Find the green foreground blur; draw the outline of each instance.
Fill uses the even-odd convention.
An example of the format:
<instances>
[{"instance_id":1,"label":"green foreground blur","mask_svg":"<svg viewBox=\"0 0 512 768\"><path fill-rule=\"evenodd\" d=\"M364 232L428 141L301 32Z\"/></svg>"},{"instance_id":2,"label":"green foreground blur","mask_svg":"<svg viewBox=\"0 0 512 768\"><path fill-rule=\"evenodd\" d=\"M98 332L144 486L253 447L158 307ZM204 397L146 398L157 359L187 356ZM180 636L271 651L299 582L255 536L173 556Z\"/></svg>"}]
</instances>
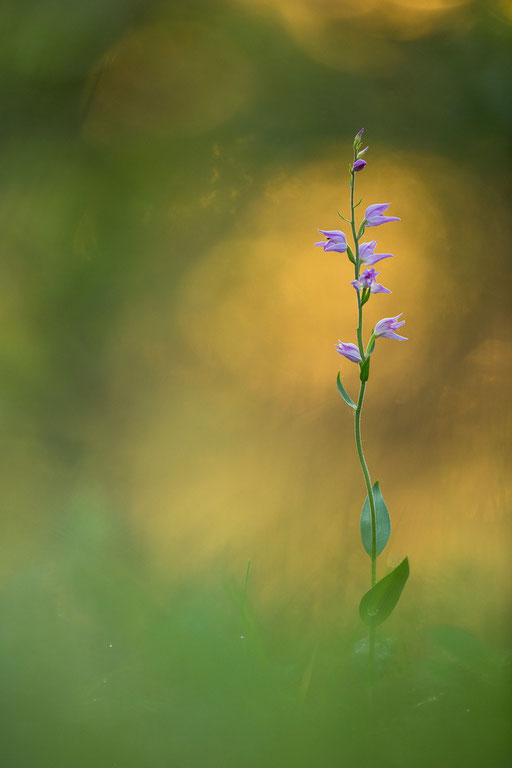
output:
<instances>
[{"instance_id":1,"label":"green foreground blur","mask_svg":"<svg viewBox=\"0 0 512 768\"><path fill-rule=\"evenodd\" d=\"M205 2L5 0L0 9L0 394L0 631L2 768L200 768L240 766L505 768L510 765L510 498L509 485L510 263L509 250L512 18L507 2L251 0ZM382 282L394 291L368 306L369 322L404 312L409 342L378 342L362 425L366 458L392 513L392 535L376 566L381 579L408 555L411 575L394 613L377 632L377 672L373 700L367 687L367 633L357 609L371 577L358 526L366 491L353 447L353 417L336 390L336 340L354 341L352 289L342 256L314 249L318 228L338 228L348 204L346 148L363 125L370 148L357 187L366 204L390 201L401 223L374 231L380 251L396 254L382 265ZM341 371L343 386L354 399L359 376L347 360Z\"/></svg>"}]
</instances>

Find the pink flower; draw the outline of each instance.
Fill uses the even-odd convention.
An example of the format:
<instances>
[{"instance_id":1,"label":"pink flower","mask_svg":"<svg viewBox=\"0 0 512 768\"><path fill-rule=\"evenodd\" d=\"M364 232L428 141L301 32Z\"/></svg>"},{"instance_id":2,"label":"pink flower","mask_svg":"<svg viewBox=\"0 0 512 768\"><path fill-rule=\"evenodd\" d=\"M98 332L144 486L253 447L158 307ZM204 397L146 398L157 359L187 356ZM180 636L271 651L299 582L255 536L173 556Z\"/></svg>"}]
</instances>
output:
<instances>
[{"instance_id":1,"label":"pink flower","mask_svg":"<svg viewBox=\"0 0 512 768\"><path fill-rule=\"evenodd\" d=\"M374 336L377 338L381 337L386 338L400 340L406 340L408 339L394 332L406 322L404 321L397 322L403 313L400 314L391 318L384 318L377 323L374 330Z\"/></svg>"},{"instance_id":2,"label":"pink flower","mask_svg":"<svg viewBox=\"0 0 512 768\"><path fill-rule=\"evenodd\" d=\"M380 284L376 282L376 278L379 273L373 268L369 269L365 269L358 280L351 281L351 283L357 291L364 289L369 289L371 293L391 293L391 291Z\"/></svg>"},{"instance_id":3,"label":"pink flower","mask_svg":"<svg viewBox=\"0 0 512 768\"><path fill-rule=\"evenodd\" d=\"M358 348L355 344L351 343L344 343L339 340L337 345L335 345L335 349L340 355L344 356L351 361L356 363L360 363L362 359Z\"/></svg>"},{"instance_id":4,"label":"pink flower","mask_svg":"<svg viewBox=\"0 0 512 768\"><path fill-rule=\"evenodd\" d=\"M347 240L345 234L339 230L323 230L319 229L318 231L325 235L328 241L322 241L316 243L313 245L323 247L324 251L335 251L341 253L347 252Z\"/></svg>"},{"instance_id":5,"label":"pink flower","mask_svg":"<svg viewBox=\"0 0 512 768\"><path fill-rule=\"evenodd\" d=\"M385 216L384 213L390 205L392 203L387 203L383 204L374 204L369 206L366 210L365 214L366 226L377 226L384 223L396 221L400 221L399 217L393 217Z\"/></svg>"},{"instance_id":6,"label":"pink flower","mask_svg":"<svg viewBox=\"0 0 512 768\"><path fill-rule=\"evenodd\" d=\"M377 241L373 240L373 241L366 243L361 243L359 246L359 257L362 262L367 266L372 266L379 261L383 259L388 258L393 256L393 254L374 254L374 251L377 245Z\"/></svg>"}]
</instances>

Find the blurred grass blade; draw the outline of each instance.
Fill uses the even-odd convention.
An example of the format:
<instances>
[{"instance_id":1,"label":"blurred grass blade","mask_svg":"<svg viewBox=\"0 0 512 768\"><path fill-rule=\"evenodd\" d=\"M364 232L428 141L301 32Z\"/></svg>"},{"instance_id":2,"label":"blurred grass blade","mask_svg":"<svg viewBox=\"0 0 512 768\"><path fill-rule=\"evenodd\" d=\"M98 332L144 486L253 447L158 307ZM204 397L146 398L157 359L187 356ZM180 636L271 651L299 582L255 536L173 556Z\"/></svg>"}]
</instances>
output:
<instances>
[{"instance_id":1,"label":"blurred grass blade","mask_svg":"<svg viewBox=\"0 0 512 768\"><path fill-rule=\"evenodd\" d=\"M384 549L390 536L391 528L389 513L381 492L378 480L373 486L373 492L375 504L376 528L376 554L379 555ZM371 513L368 496L367 495L361 512L360 523L361 537L364 548L368 555L372 556L372 536Z\"/></svg>"},{"instance_id":2,"label":"blurred grass blade","mask_svg":"<svg viewBox=\"0 0 512 768\"><path fill-rule=\"evenodd\" d=\"M357 409L355 404L345 389L341 381L340 372L338 372L337 381L337 385L338 391L341 396L346 403L354 409Z\"/></svg>"},{"instance_id":3,"label":"blurred grass blade","mask_svg":"<svg viewBox=\"0 0 512 768\"><path fill-rule=\"evenodd\" d=\"M360 603L359 610L361 619L370 627L375 627L381 624L390 616L399 600L401 594L409 575L409 565L407 556L394 570L378 582L364 595Z\"/></svg>"},{"instance_id":4,"label":"blurred grass blade","mask_svg":"<svg viewBox=\"0 0 512 768\"><path fill-rule=\"evenodd\" d=\"M305 668L300 682L298 694L298 698L299 710L303 707L310 688L313 671L315 664L318 648L318 644L316 644L312 652L310 658Z\"/></svg>"}]
</instances>

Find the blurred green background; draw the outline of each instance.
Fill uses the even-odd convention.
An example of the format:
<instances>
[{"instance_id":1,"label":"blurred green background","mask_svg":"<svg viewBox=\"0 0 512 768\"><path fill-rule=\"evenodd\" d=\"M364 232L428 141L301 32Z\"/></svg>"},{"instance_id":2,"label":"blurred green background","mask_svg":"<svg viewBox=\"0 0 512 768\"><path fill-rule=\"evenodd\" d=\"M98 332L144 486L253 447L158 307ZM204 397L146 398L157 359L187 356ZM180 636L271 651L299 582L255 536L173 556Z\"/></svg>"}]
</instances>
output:
<instances>
[{"instance_id":1,"label":"blurred green background","mask_svg":"<svg viewBox=\"0 0 512 768\"><path fill-rule=\"evenodd\" d=\"M512 5L506 0L229 0L157 2L150 0L4 0L0 9L0 221L1 551L0 566L1 764L7 768L259 766L509 766L511 541L508 510L510 339L509 330ZM354 297L346 258L315 249L316 228L338 228L337 208L346 213L352 136L364 125L369 165L357 182L365 203L389 201L402 222L370 233L397 258L382 263L382 282L394 292L371 301L368 321L405 312L407 344L378 344L363 422L366 456L390 508L394 532L378 566L381 576L408 554L412 573L398 608L379 632L379 671L373 706L369 705L365 666L365 634L356 606L369 581L369 561L360 544L359 515L365 491L353 444L351 415L335 390L340 362L346 387L354 393L358 372L332 350L336 340L355 341ZM244 598L243 587L248 559L252 564Z\"/></svg>"}]
</instances>

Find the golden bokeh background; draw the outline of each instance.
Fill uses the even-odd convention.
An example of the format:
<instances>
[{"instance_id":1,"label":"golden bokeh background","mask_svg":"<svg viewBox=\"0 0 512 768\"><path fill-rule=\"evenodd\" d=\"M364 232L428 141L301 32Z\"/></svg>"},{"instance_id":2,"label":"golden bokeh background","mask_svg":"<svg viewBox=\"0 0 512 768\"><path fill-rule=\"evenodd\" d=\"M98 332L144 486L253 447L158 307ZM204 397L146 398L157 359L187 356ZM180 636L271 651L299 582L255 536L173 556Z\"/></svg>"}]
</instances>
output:
<instances>
[{"instance_id":1,"label":"golden bokeh background","mask_svg":"<svg viewBox=\"0 0 512 768\"><path fill-rule=\"evenodd\" d=\"M336 340L355 341L355 302L350 265L344 256L314 248L318 228L343 228L336 210L348 213L348 166L354 133L364 124L369 166L356 178L363 205L387 201L401 222L367 232L395 259L380 262L381 279L394 293L371 298L366 324L404 312L407 343L378 342L363 415L364 445L372 476L379 480L391 514L392 536L378 564L381 576L408 554L412 573L393 625L412 662L425 634L446 623L474 636L499 659L509 658L510 552L510 255L510 80L512 21L510 2L467 0L241 0L183 3L133 0L76 4L27 0L20 6L8 0L0 12L4 117L0 130L2 251L0 345L3 434L0 489L3 550L0 566L5 622L1 643L8 672L6 691L16 699L6 766L69 764L75 726L89 729L82 764L107 764L120 740L115 728L140 717L117 709L125 697L160 715L167 670L160 658L181 659L197 626L226 612L225 584L241 583L249 559L251 604L278 655L299 632L324 631L348 646L365 632L358 624L357 602L369 583L369 564L359 537L359 515L365 492L353 442L352 416L335 391L337 370L354 396L358 369L333 351ZM203 753L163 745L147 731L135 751L128 745L119 765L205 765ZM117 668L118 691L102 711L113 731L103 732L93 712L112 670L99 654L114 635L134 644ZM179 689L187 702L212 692L201 664L210 651L199 646L189 657L196 675ZM16 712L47 717L41 732L30 730L34 753L19 751L26 736ZM220 765L232 765L208 729L205 704L203 739ZM299 765L286 755L255 752L254 765ZM503 671L489 684L503 715ZM69 713L69 741L58 747L53 736ZM246 733L233 715L226 716L227 732ZM184 705L179 726L191 736L191 720ZM229 679L229 652L215 672ZM410 765L406 751L383 765ZM255 714L265 707L262 691L254 695ZM505 753L499 723L496 745L500 759ZM430 696L419 676L411 689ZM336 764L328 746L321 765ZM165 610L174 610L171 630L164 621Z\"/></svg>"}]
</instances>

